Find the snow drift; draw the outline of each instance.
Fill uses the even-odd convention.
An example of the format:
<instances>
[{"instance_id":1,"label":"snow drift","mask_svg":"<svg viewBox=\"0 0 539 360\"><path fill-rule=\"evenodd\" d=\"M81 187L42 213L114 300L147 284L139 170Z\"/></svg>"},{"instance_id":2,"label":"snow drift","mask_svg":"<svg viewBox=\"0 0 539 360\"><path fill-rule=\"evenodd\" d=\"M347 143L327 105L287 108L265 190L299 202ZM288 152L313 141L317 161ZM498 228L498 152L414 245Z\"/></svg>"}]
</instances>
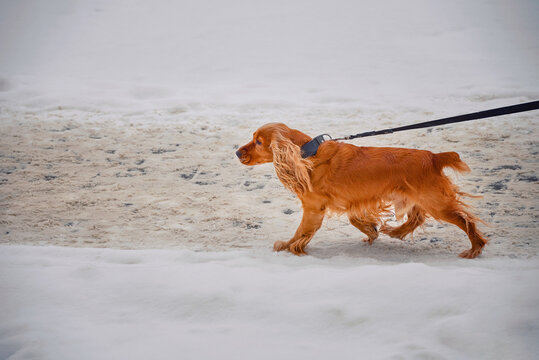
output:
<instances>
[{"instance_id":1,"label":"snow drift","mask_svg":"<svg viewBox=\"0 0 539 360\"><path fill-rule=\"evenodd\" d=\"M241 251L216 253L179 250L127 250L2 246L0 254L0 286L2 311L0 317L0 357L14 359L148 359L199 359L216 358L297 359L420 358L443 359L528 359L537 354L539 286L539 267L536 262L461 260L452 265L436 266L414 263L391 265L354 258L338 257L324 260Z\"/></svg>"}]
</instances>

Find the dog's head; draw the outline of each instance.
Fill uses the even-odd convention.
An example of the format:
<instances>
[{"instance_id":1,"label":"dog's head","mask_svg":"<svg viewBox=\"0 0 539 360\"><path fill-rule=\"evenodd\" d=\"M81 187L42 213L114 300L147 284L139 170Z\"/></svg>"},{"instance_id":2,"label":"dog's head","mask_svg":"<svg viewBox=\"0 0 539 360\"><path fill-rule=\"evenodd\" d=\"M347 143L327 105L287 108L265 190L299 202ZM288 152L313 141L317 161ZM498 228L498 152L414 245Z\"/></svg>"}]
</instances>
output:
<instances>
[{"instance_id":1,"label":"dog's head","mask_svg":"<svg viewBox=\"0 0 539 360\"><path fill-rule=\"evenodd\" d=\"M255 165L272 162L274 161L274 151L292 144L300 148L304 144L311 140L310 137L297 130L290 128L284 124L280 123L268 123L256 130L253 135L253 139L248 143L237 150L236 154L243 165Z\"/></svg>"},{"instance_id":2,"label":"dog's head","mask_svg":"<svg viewBox=\"0 0 539 360\"><path fill-rule=\"evenodd\" d=\"M312 168L312 164L310 160L301 158L301 146L310 141L310 137L295 129L291 129L283 123L270 123L264 125L254 132L252 140L248 143L240 148L236 153L242 164L249 165L256 165L266 163L273 162L278 177L284 185L299 196L312 189L310 178L310 172Z\"/></svg>"}]
</instances>

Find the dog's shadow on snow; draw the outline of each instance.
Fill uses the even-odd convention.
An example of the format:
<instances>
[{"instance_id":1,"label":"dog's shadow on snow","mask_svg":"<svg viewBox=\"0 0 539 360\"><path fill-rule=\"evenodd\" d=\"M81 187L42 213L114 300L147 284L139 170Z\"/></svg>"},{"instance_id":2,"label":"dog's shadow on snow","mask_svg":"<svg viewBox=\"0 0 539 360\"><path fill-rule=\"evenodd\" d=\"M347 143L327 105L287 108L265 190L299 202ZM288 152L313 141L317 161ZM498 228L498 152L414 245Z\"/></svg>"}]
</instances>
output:
<instances>
[{"instance_id":1,"label":"dog's shadow on snow","mask_svg":"<svg viewBox=\"0 0 539 360\"><path fill-rule=\"evenodd\" d=\"M439 244L432 245L426 242L409 242L383 238L376 240L371 246L358 239L344 241L332 242L325 241L318 243L310 244L306 249L309 256L320 259L343 258L373 260L379 262L395 263L410 262L431 262L459 260L458 254L465 249L468 244L464 242L450 246Z\"/></svg>"}]
</instances>

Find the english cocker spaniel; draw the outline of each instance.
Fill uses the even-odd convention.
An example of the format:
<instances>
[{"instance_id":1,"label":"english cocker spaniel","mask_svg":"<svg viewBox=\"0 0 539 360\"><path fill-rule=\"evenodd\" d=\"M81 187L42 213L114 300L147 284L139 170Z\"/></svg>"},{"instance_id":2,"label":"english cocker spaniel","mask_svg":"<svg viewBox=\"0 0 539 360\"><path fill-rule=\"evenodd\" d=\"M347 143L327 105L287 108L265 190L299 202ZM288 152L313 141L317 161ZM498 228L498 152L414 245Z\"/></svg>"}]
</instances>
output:
<instances>
[{"instance_id":1,"label":"english cocker spaniel","mask_svg":"<svg viewBox=\"0 0 539 360\"><path fill-rule=\"evenodd\" d=\"M411 233L429 217L456 225L468 235L472 248L459 254L464 258L476 258L488 241L477 228L476 223L482 221L467 210L467 206L459 199L463 195L472 196L460 191L442 171L447 167L459 172L469 172L469 168L455 152L434 153L424 150L383 147L360 147L336 141L326 141L321 143L314 156L302 158L302 146L313 140L308 135L279 123L269 123L256 130L251 141L235 153L244 165L254 165L273 162L278 177L284 186L296 194L302 203L303 218L295 234L288 242L278 241L274 243L274 251L287 250L297 255L305 254L305 248L321 225L326 213L347 214L351 224L367 235L366 242L372 244L380 232L400 239ZM392 206L398 220L406 219L400 226L394 227L385 224L384 219L389 213Z\"/></svg>"}]
</instances>

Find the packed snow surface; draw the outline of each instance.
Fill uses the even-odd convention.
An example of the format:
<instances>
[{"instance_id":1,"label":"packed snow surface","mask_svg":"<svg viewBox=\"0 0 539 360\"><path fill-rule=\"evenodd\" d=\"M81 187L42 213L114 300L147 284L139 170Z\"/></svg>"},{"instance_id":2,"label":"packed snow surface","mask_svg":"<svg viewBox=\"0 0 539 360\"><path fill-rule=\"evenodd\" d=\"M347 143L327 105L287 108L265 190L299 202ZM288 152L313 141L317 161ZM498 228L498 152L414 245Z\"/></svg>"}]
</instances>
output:
<instances>
[{"instance_id":1,"label":"packed snow surface","mask_svg":"<svg viewBox=\"0 0 539 360\"><path fill-rule=\"evenodd\" d=\"M0 358L23 359L311 359L419 359L532 359L538 352L539 264L529 261L490 260L455 261L452 265L428 265L420 263L386 263L342 256L325 259L246 251L212 253L183 250L126 250L47 247L2 246L0 254L0 286L2 311L0 315Z\"/></svg>"}]
</instances>

